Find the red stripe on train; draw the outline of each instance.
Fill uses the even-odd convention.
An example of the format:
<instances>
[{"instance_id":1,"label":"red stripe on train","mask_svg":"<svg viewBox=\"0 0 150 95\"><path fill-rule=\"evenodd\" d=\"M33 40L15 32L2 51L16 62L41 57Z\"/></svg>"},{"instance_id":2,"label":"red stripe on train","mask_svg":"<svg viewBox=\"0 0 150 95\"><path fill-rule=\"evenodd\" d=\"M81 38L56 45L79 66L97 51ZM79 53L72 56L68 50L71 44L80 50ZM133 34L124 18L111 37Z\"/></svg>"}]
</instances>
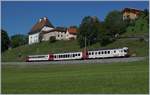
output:
<instances>
[{"instance_id":1,"label":"red stripe on train","mask_svg":"<svg viewBox=\"0 0 150 95\"><path fill-rule=\"evenodd\" d=\"M49 59L47 60L51 61L54 60L54 55L53 54L49 54Z\"/></svg>"},{"instance_id":2,"label":"red stripe on train","mask_svg":"<svg viewBox=\"0 0 150 95\"><path fill-rule=\"evenodd\" d=\"M89 55L88 57L88 51L85 47L84 50L82 52L82 59L85 59L83 60L88 59Z\"/></svg>"}]
</instances>

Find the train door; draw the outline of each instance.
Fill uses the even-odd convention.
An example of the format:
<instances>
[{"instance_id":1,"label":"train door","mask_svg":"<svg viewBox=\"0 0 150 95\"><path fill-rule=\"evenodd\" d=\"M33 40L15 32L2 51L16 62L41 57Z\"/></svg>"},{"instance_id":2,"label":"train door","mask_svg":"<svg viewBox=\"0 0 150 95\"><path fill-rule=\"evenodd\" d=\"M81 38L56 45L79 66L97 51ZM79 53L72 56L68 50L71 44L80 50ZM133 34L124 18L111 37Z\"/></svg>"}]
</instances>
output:
<instances>
[{"instance_id":1,"label":"train door","mask_svg":"<svg viewBox=\"0 0 150 95\"><path fill-rule=\"evenodd\" d=\"M54 59L54 58L53 54L49 54L49 59L48 60L50 61Z\"/></svg>"},{"instance_id":2,"label":"train door","mask_svg":"<svg viewBox=\"0 0 150 95\"><path fill-rule=\"evenodd\" d=\"M82 52L82 59L85 59L83 60L88 59L88 50L85 48Z\"/></svg>"}]
</instances>

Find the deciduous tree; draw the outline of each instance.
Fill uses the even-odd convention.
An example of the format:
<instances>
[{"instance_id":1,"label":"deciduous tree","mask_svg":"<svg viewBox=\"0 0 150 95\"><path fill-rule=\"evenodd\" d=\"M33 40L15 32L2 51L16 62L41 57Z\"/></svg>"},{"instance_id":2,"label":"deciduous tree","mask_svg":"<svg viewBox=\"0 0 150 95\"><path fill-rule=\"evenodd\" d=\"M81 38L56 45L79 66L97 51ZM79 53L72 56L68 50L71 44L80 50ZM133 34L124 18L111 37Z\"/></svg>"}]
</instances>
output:
<instances>
[{"instance_id":1,"label":"deciduous tree","mask_svg":"<svg viewBox=\"0 0 150 95\"><path fill-rule=\"evenodd\" d=\"M16 35L11 36L11 42L12 48L14 48L28 43L27 38L27 36L25 35L20 34L16 34Z\"/></svg>"},{"instance_id":2,"label":"deciduous tree","mask_svg":"<svg viewBox=\"0 0 150 95\"><path fill-rule=\"evenodd\" d=\"M95 17L88 16L86 17L84 17L80 25L78 34L77 35L77 39L79 43L80 47L84 47L85 39L86 37L87 46L93 44L97 42L98 38L99 27L100 23L97 17L93 16Z\"/></svg>"},{"instance_id":3,"label":"deciduous tree","mask_svg":"<svg viewBox=\"0 0 150 95\"><path fill-rule=\"evenodd\" d=\"M2 29L1 32L1 51L3 52L9 48L9 46L10 42L9 37L6 31Z\"/></svg>"}]
</instances>

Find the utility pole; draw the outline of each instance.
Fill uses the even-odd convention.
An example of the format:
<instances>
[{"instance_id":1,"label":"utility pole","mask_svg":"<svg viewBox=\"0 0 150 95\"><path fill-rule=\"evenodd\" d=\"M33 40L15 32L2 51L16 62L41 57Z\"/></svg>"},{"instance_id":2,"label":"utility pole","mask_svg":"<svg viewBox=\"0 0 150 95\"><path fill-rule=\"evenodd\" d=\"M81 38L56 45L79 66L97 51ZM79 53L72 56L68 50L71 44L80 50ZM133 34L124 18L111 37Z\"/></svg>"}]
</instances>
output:
<instances>
[{"instance_id":1,"label":"utility pole","mask_svg":"<svg viewBox=\"0 0 150 95\"><path fill-rule=\"evenodd\" d=\"M85 37L85 50L86 48L86 35Z\"/></svg>"}]
</instances>

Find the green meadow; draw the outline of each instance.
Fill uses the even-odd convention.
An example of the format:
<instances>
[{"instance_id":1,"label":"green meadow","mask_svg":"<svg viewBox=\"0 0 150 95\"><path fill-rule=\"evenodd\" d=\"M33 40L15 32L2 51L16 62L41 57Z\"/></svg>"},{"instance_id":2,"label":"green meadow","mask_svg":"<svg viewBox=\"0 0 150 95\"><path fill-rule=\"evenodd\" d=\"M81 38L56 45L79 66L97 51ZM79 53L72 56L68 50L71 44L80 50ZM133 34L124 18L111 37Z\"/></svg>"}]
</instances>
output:
<instances>
[{"instance_id":1,"label":"green meadow","mask_svg":"<svg viewBox=\"0 0 150 95\"><path fill-rule=\"evenodd\" d=\"M26 64L14 65L2 64L2 79L1 83L2 87L2 93L4 94L15 93L38 94L42 93L49 94L56 93L54 94L62 93L66 94L67 93L71 94L72 93L78 94L86 93L84 94L94 93L107 94L111 93L118 94L124 93L125 94L134 94L132 93L139 94L148 94L149 78L149 68L148 59L147 59L140 61L136 62L122 63L100 64L53 64L37 65L33 64L27 65Z\"/></svg>"}]
</instances>

